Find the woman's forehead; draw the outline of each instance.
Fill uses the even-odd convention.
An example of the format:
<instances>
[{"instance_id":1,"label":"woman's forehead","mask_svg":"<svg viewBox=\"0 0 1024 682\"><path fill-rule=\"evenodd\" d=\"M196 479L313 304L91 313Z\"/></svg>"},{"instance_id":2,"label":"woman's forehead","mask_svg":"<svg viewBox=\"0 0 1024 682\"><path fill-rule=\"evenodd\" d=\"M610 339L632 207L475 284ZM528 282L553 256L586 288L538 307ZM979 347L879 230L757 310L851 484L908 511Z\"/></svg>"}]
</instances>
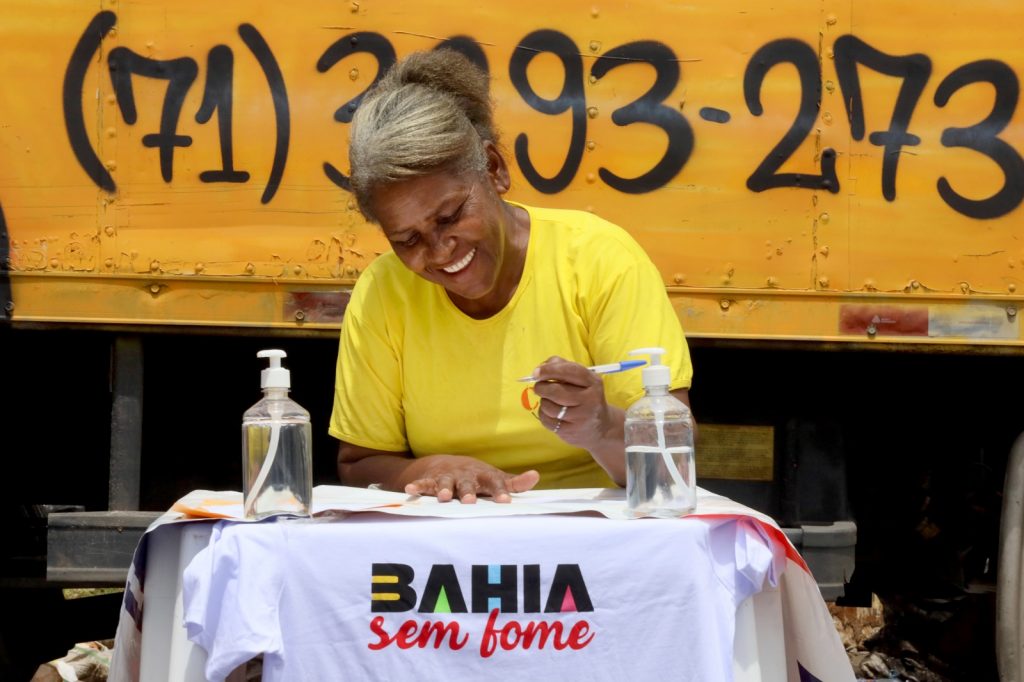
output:
<instances>
[{"instance_id":1,"label":"woman's forehead","mask_svg":"<svg viewBox=\"0 0 1024 682\"><path fill-rule=\"evenodd\" d=\"M451 211L468 196L479 179L476 174L468 173L459 174L446 171L437 172L390 183L379 187L372 193L372 204L375 215L386 232L396 232L423 227L423 223L433 223L437 217Z\"/></svg>"}]
</instances>

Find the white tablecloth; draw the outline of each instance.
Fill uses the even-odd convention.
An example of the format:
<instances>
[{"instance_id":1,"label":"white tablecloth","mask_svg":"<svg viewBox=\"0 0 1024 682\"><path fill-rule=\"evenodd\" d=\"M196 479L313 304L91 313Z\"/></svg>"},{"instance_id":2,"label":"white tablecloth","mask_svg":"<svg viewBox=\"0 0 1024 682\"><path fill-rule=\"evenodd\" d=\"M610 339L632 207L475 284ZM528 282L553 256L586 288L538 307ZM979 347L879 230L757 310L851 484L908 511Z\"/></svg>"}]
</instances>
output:
<instances>
[{"instance_id":1,"label":"white tablecloth","mask_svg":"<svg viewBox=\"0 0 1024 682\"><path fill-rule=\"evenodd\" d=\"M245 646L264 652L267 679L288 679L288 657L318 666L338 665L336 679L434 679L478 679L482 673L510 679L628 679L657 670L667 679L794 680L853 680L853 676L816 587L803 562L769 519L721 498L705 495L696 515L685 519L624 521L589 515L536 515L488 517L488 505L476 508L482 519L459 506L445 505L463 519L398 519L402 503L378 512L350 514L343 520L281 521L252 525L223 522L211 531L208 524L175 524L155 531L140 584L144 584L145 618L138 618L142 595L129 599L118 635L122 655L115 662L112 680L152 679L199 680L206 664L223 671L248 656ZM193 637L214 651L214 661L184 637L181 575L191 561L187 604ZM328 507L345 508L345 488L318 489L319 498L333 501ZM385 612L375 594L400 594L406 601ZM352 491L348 508L382 508L367 502L365 491ZM601 495L602 515L615 517L615 493ZM254 619L239 611L241 607L274 610L271 618ZM560 493L547 491L537 504L556 505ZM578 506L588 500L578 491L561 491ZM421 502L411 499L403 512L422 515ZM496 511L501 516L514 509L515 502ZM188 497L210 501L211 492ZM250 643L238 645L243 629ZM700 670L719 670L713 679Z\"/></svg>"}]
</instances>

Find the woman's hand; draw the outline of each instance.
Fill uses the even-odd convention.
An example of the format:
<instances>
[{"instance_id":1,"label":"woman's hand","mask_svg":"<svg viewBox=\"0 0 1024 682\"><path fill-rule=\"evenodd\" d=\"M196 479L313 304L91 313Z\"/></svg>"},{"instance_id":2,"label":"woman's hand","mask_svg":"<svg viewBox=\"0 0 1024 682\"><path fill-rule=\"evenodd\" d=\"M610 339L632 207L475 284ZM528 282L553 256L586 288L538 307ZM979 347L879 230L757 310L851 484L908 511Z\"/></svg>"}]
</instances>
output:
<instances>
[{"instance_id":1,"label":"woman's hand","mask_svg":"<svg viewBox=\"0 0 1024 682\"><path fill-rule=\"evenodd\" d=\"M534 374L537 381L533 390L541 399L539 415L542 424L567 443L587 450L598 463L618 485L625 485L624 424L624 411L607 403L602 378L582 365L556 356L548 359L538 367Z\"/></svg>"},{"instance_id":2,"label":"woman's hand","mask_svg":"<svg viewBox=\"0 0 1024 682\"><path fill-rule=\"evenodd\" d=\"M510 493L530 490L538 483L540 476L536 470L530 470L517 475L509 474L474 458L454 455L433 455L415 458L408 452L400 453L377 450L356 445L342 441L338 453L338 474L342 484L360 487L372 484L380 484L387 490L404 491L408 494L433 495L443 502L457 498L463 503L475 503L478 496L490 496L495 502L506 503L511 501Z\"/></svg>"},{"instance_id":3,"label":"woman's hand","mask_svg":"<svg viewBox=\"0 0 1024 682\"><path fill-rule=\"evenodd\" d=\"M510 493L530 490L539 482L539 473L531 469L519 475L509 474L472 457L449 455L433 455L416 459L409 464L402 476L406 480L414 478L404 486L405 493L436 496L439 501L446 502L456 498L465 504L475 503L479 495L489 496L497 503L507 503L511 501Z\"/></svg>"},{"instance_id":4,"label":"woman's hand","mask_svg":"<svg viewBox=\"0 0 1024 682\"><path fill-rule=\"evenodd\" d=\"M555 356L542 363L535 372L536 383L533 390L541 400L539 414L542 424L569 444L591 451L597 448L611 431L621 430L621 416L616 425L615 410L607 404L601 377L580 364Z\"/></svg>"}]
</instances>

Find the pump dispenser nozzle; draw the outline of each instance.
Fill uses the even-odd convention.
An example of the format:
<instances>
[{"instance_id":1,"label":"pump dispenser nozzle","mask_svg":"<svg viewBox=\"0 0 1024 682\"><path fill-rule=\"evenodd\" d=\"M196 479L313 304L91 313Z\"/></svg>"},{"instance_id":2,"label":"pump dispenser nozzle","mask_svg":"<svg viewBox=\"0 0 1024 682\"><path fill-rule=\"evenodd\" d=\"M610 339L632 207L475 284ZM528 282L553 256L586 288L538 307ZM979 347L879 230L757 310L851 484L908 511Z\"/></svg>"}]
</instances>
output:
<instances>
[{"instance_id":1,"label":"pump dispenser nozzle","mask_svg":"<svg viewBox=\"0 0 1024 682\"><path fill-rule=\"evenodd\" d=\"M667 352L664 348L658 347L647 347L633 350L629 352L629 356L644 355L650 355L650 363L642 369L642 380L645 388L658 387L668 387L671 382L671 373L668 366L661 364L662 357Z\"/></svg>"},{"instance_id":2,"label":"pump dispenser nozzle","mask_svg":"<svg viewBox=\"0 0 1024 682\"><path fill-rule=\"evenodd\" d=\"M268 349L257 352L257 358L269 358L269 366L261 371L261 388L290 388L290 371L281 365L281 359L288 356L285 351L278 349Z\"/></svg>"}]
</instances>

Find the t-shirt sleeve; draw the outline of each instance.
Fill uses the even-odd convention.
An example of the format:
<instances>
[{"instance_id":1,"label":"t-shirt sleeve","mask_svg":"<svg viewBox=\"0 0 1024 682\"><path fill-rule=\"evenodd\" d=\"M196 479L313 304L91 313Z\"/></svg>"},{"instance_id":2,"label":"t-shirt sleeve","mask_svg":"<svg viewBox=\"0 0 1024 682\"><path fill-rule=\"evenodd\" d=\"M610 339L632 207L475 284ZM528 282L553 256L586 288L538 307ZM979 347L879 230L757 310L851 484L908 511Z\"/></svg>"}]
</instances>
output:
<instances>
[{"instance_id":1,"label":"t-shirt sleeve","mask_svg":"<svg viewBox=\"0 0 1024 682\"><path fill-rule=\"evenodd\" d=\"M204 672L208 680L223 680L237 667L259 654L278 656L283 654L278 608L283 584L278 558L280 542L276 540L277 530L268 524L263 530L264 542L247 542L243 550L237 534L232 532L233 525L221 522L214 530L209 545L199 552L185 569L182 580L184 619L188 638L208 652ZM240 571L239 567L243 562L251 566L260 565L260 570Z\"/></svg>"},{"instance_id":2,"label":"t-shirt sleeve","mask_svg":"<svg viewBox=\"0 0 1024 682\"><path fill-rule=\"evenodd\" d=\"M387 288L379 285L374 272L371 268L359 278L344 315L337 361L334 400L329 433L340 440L363 447L392 452L402 452L408 450L402 396L402 377L398 344L387 324Z\"/></svg>"},{"instance_id":3,"label":"t-shirt sleeve","mask_svg":"<svg viewBox=\"0 0 1024 682\"><path fill-rule=\"evenodd\" d=\"M662 362L670 367L672 374L671 389L690 388L693 372L688 348L679 319L669 300L660 274L643 249L623 230L607 224L600 244L589 243L580 256L580 289L585 320L590 333L590 351L595 363L609 363L629 358L629 351L644 347L658 346L667 350ZM639 399L643 392L640 372L627 372L605 376L605 389L609 402L624 407Z\"/></svg>"},{"instance_id":4,"label":"t-shirt sleeve","mask_svg":"<svg viewBox=\"0 0 1024 682\"><path fill-rule=\"evenodd\" d=\"M708 539L713 568L719 579L733 597L737 607L745 599L760 592L768 586L776 587L784 564L778 561L779 557L784 557L784 550L777 548L757 522L748 518L735 518L712 523Z\"/></svg>"}]
</instances>

